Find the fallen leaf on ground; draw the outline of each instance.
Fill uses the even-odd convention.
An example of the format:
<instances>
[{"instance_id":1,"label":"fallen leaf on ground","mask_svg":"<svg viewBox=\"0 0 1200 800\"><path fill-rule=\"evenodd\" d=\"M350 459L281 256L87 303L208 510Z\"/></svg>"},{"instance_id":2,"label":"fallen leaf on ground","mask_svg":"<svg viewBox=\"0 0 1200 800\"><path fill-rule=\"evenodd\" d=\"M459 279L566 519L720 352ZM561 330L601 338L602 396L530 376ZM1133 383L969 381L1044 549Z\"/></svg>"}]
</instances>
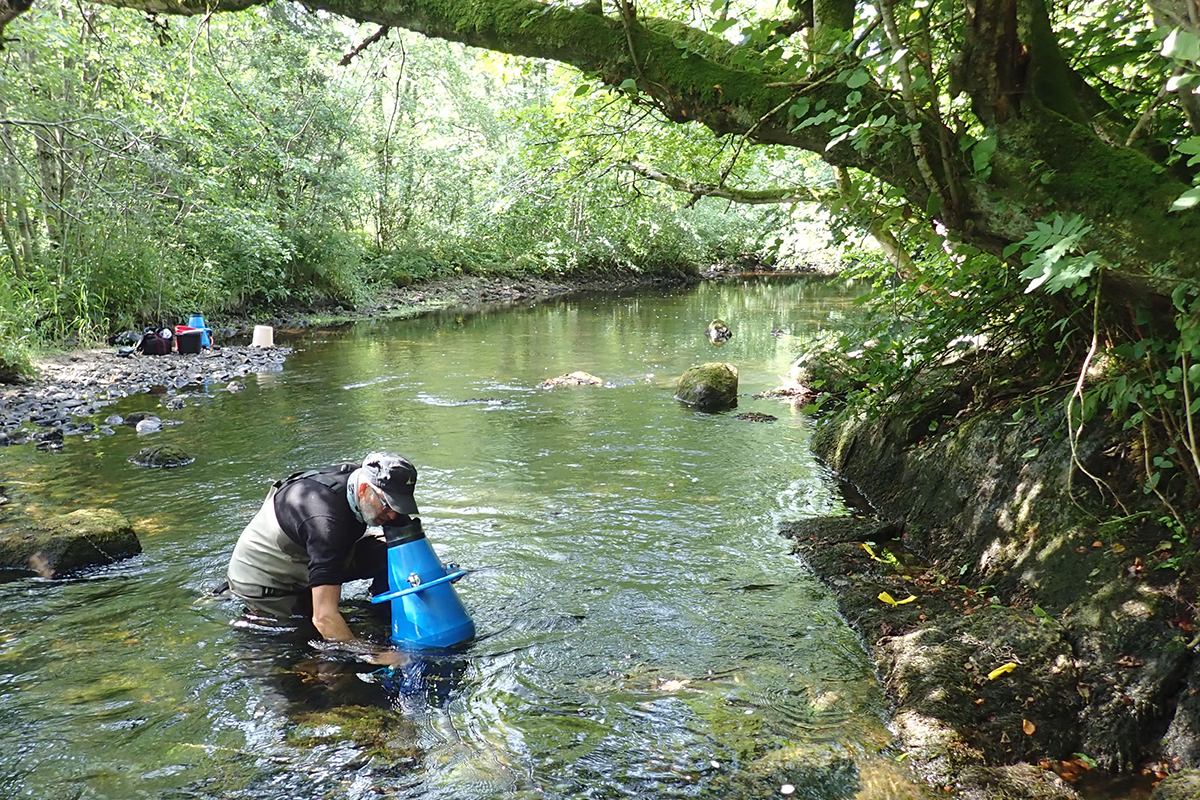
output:
<instances>
[{"instance_id":1,"label":"fallen leaf on ground","mask_svg":"<svg viewBox=\"0 0 1200 800\"><path fill-rule=\"evenodd\" d=\"M992 670L987 676L988 680L993 680L1000 676L1013 671L1017 668L1017 664L1013 662L1009 662Z\"/></svg>"},{"instance_id":2,"label":"fallen leaf on ground","mask_svg":"<svg viewBox=\"0 0 1200 800\"><path fill-rule=\"evenodd\" d=\"M896 606L912 602L917 599L915 595L911 595L903 600L896 600L886 591L878 594L878 599L891 606Z\"/></svg>"},{"instance_id":3,"label":"fallen leaf on ground","mask_svg":"<svg viewBox=\"0 0 1200 800\"><path fill-rule=\"evenodd\" d=\"M1032 722L1026 719L1022 719L1022 729L1025 734L1031 736L1035 733L1036 729L1036 725Z\"/></svg>"}]
</instances>

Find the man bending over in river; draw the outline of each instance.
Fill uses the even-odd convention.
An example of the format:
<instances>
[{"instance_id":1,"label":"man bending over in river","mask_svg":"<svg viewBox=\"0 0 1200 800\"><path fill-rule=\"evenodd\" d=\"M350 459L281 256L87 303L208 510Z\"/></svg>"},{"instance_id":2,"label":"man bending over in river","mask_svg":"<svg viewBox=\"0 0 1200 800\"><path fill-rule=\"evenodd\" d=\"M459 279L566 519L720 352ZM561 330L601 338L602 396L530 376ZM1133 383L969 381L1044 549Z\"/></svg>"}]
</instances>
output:
<instances>
[{"instance_id":1,"label":"man bending over in river","mask_svg":"<svg viewBox=\"0 0 1200 800\"><path fill-rule=\"evenodd\" d=\"M388 591L386 544L379 526L405 526L418 511L414 498L417 469L406 459L393 453L372 453L360 464L346 463L296 473L274 484L258 513L242 532L234 549L227 573L230 590L254 609L281 618L309 614L317 631L328 642L342 643L370 662L394 664L403 662L404 654L357 641L340 612L341 585L349 580L371 578L371 595Z\"/></svg>"}]
</instances>

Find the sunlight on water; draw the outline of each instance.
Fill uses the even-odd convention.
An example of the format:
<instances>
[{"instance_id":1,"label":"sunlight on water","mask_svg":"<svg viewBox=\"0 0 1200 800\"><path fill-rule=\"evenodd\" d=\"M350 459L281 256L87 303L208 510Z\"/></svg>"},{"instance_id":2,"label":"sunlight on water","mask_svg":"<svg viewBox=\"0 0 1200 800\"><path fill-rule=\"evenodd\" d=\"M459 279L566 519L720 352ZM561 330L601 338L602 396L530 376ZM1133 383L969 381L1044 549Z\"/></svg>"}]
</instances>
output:
<instances>
[{"instance_id":1,"label":"sunlight on water","mask_svg":"<svg viewBox=\"0 0 1200 800\"><path fill-rule=\"evenodd\" d=\"M582 298L528 308L461 313L303 334L283 371L247 381L247 392L185 392L186 408L162 414L182 423L148 438L126 430L92 442L72 437L61 455L17 447L0 452L6 475L41 487L61 505L112 505L132 520L146 549L141 557L82 578L53 582L29 579L0 585L0 733L0 796L18 798L468 798L763 797L790 783L800 798L855 797L865 771L887 772L881 699L859 641L775 531L782 520L843 511L829 478L807 451L811 422L788 403L750 396L778 385L801 343L838 324L851 305L843 287L803 280L717 284L655 296ZM464 652L418 659L403 671L382 671L311 646L304 632L268 620L241 618L238 604L204 594L220 580L234 540L276 477L376 449L405 452L422 470L417 497L429 537L440 554L476 571L457 586L481 634ZM690 366L710 360L730 361L741 371L739 409L777 416L770 424L696 413L672 400L673 379ZM147 444L178 444L197 458L185 469L150 472L127 463L129 455ZM351 624L384 638L387 623L368 607L364 585L349 586ZM603 378L605 386L537 389L539 381L579 369ZM718 350L702 334L715 316L729 322L735 337ZM146 394L105 412L156 408L161 398Z\"/></svg>"}]
</instances>

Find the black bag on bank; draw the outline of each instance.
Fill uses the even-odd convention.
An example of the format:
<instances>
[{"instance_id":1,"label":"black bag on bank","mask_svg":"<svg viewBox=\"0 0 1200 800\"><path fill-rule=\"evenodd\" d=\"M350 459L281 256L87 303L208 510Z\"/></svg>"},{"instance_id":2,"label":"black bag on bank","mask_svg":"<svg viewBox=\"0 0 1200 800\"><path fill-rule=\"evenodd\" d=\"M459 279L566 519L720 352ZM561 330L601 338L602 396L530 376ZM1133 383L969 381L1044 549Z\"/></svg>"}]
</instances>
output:
<instances>
[{"instance_id":1,"label":"black bag on bank","mask_svg":"<svg viewBox=\"0 0 1200 800\"><path fill-rule=\"evenodd\" d=\"M146 355L163 355L172 352L173 344L173 335L169 328L160 328L146 327L136 347L137 352Z\"/></svg>"}]
</instances>

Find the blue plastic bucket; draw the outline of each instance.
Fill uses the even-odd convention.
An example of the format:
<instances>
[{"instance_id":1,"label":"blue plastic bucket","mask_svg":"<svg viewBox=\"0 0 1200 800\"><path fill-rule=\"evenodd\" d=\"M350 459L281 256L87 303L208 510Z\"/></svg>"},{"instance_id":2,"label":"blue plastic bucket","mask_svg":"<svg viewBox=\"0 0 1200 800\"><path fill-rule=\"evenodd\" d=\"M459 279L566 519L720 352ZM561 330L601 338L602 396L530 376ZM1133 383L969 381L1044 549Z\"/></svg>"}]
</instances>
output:
<instances>
[{"instance_id":1,"label":"blue plastic bucket","mask_svg":"<svg viewBox=\"0 0 1200 800\"><path fill-rule=\"evenodd\" d=\"M207 328L202 314L193 312L189 317L188 327L199 329L201 331L200 342L200 347L209 347L211 344L210 334L212 329Z\"/></svg>"}]
</instances>

